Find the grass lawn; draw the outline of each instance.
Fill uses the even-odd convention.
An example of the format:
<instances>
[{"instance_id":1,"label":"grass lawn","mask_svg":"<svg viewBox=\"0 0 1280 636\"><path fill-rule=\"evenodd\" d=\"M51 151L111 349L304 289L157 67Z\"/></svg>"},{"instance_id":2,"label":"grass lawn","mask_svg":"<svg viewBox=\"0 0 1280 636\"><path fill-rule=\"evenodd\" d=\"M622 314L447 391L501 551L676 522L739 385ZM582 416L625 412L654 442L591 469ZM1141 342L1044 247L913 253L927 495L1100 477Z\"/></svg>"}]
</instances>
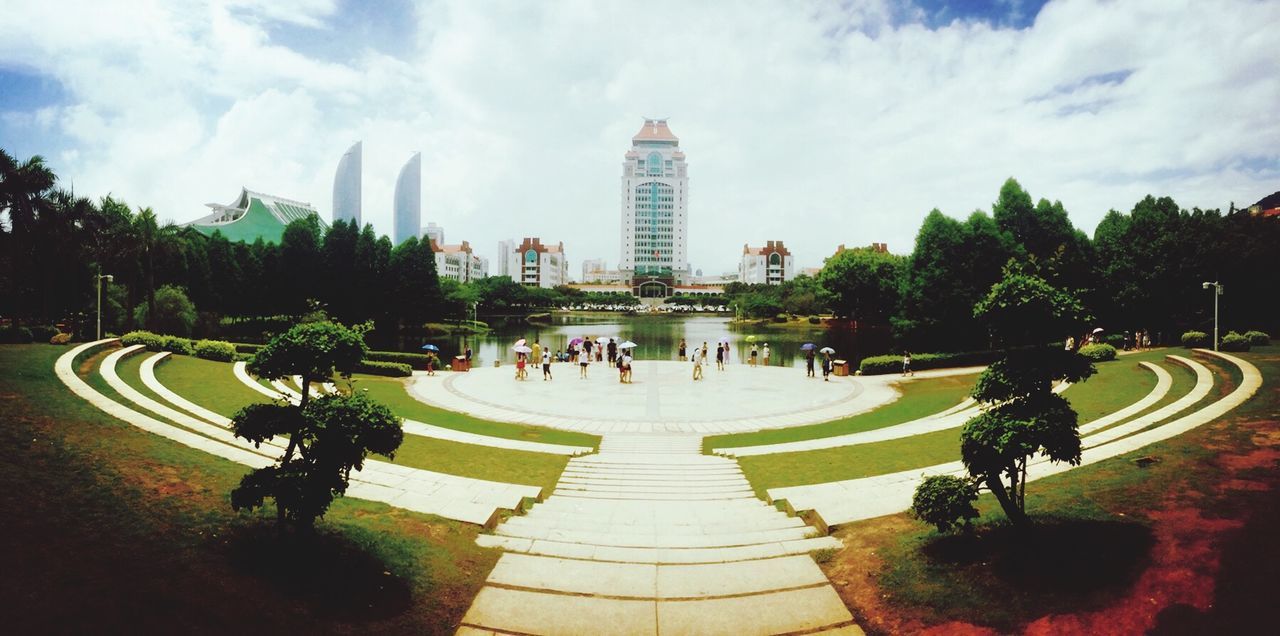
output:
<instances>
[{"instance_id":1,"label":"grass lawn","mask_svg":"<svg viewBox=\"0 0 1280 636\"><path fill-rule=\"evenodd\" d=\"M850 524L835 531L847 545L822 566L868 633L912 633L932 628L970 634L974 625L1002 632L1071 633L1257 633L1271 630L1274 582L1280 574L1280 510L1280 407L1280 346L1267 346L1240 355L1257 365L1265 383L1254 398L1218 421L1132 453L1031 483L1027 492L1027 509L1038 521L1034 532L1023 537L1011 531L993 497L984 494L977 503L982 515L972 534L943 535L903 514ZM1218 384L1208 399L1215 400L1238 384L1240 375L1212 362ZM1153 457L1157 462L1139 466L1136 457Z\"/></svg>"},{"instance_id":2,"label":"grass lawn","mask_svg":"<svg viewBox=\"0 0 1280 636\"><path fill-rule=\"evenodd\" d=\"M53 375L53 361L67 349L49 345L0 345L0 401L5 417L0 425L0 506L7 510L5 540L0 548L0 601L9 633L284 633L451 633L500 554L473 544L480 528L368 502L339 499L321 523L314 543L298 550L276 540L267 514L234 514L226 495L248 469L127 426L71 394ZM87 371L96 360L81 359L78 364ZM90 382L101 389L101 379L89 373Z\"/></svg>"},{"instance_id":3,"label":"grass lawn","mask_svg":"<svg viewBox=\"0 0 1280 636\"><path fill-rule=\"evenodd\" d=\"M977 374L909 381L899 385L902 395L895 401L870 411L845 418L811 425L705 437L703 443L704 453L716 448L736 447L780 443L835 436L875 429L902 423L937 413L956 405L967 397L977 378Z\"/></svg>"},{"instance_id":4,"label":"grass lawn","mask_svg":"<svg viewBox=\"0 0 1280 636\"><path fill-rule=\"evenodd\" d=\"M758 494L763 494L767 489L853 479L901 471L958 460L961 427L879 442L808 451L741 457L738 463ZM1126 359L1100 364L1098 373L1083 384L1065 391L1075 407L1082 410L1080 419L1082 423L1137 401L1149 393L1154 384L1154 374ZM1167 402L1189 393L1195 377L1178 364L1160 362L1165 352L1140 354L1168 369L1175 379Z\"/></svg>"},{"instance_id":5,"label":"grass lawn","mask_svg":"<svg viewBox=\"0 0 1280 636\"><path fill-rule=\"evenodd\" d=\"M547 428L486 420L432 406L417 400L409 394L406 383L411 380L360 374L352 376L356 389L367 389L370 397L390 407L396 414L406 418L442 427L484 435L527 441L596 448L599 444L599 436Z\"/></svg>"},{"instance_id":6,"label":"grass lawn","mask_svg":"<svg viewBox=\"0 0 1280 636\"><path fill-rule=\"evenodd\" d=\"M407 434L393 461L399 465L473 478L547 487L549 492L567 465L568 457L531 452L487 447ZM162 384L170 377L180 378L179 386L200 386L194 393L185 393L177 386L165 385L196 403L228 416L252 401L256 401L254 392L237 381L231 373L229 364L182 356L170 356L172 360L159 366L169 372L171 364L178 372L161 379ZM126 383L162 403L166 401L151 393L140 380L139 367L148 354L144 352L125 358L117 367L117 373Z\"/></svg>"}]
</instances>

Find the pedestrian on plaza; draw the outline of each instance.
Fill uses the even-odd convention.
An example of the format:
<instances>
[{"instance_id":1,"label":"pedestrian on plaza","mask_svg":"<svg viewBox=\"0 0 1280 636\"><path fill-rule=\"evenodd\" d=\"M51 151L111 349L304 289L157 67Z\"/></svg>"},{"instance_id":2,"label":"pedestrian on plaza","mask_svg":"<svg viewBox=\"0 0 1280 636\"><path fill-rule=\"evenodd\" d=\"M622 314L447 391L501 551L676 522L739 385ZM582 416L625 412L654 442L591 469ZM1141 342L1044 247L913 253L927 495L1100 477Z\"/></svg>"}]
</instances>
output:
<instances>
[{"instance_id":1,"label":"pedestrian on plaza","mask_svg":"<svg viewBox=\"0 0 1280 636\"><path fill-rule=\"evenodd\" d=\"M902 374L905 378L908 374L914 376L914 373L911 369L911 355L909 351L905 351L903 358L903 370Z\"/></svg>"},{"instance_id":2,"label":"pedestrian on plaza","mask_svg":"<svg viewBox=\"0 0 1280 636\"><path fill-rule=\"evenodd\" d=\"M708 346L706 341L704 341L699 351L697 352L700 356L701 360L701 364L706 365L708 357Z\"/></svg>"},{"instance_id":3,"label":"pedestrian on plaza","mask_svg":"<svg viewBox=\"0 0 1280 636\"><path fill-rule=\"evenodd\" d=\"M718 343L716 351L716 357L715 359L718 370L724 371L724 346L722 343Z\"/></svg>"},{"instance_id":4,"label":"pedestrian on plaza","mask_svg":"<svg viewBox=\"0 0 1280 636\"><path fill-rule=\"evenodd\" d=\"M1066 351L1074 351L1075 347L1075 341L1074 337L1069 335L1065 342L1064 349Z\"/></svg>"},{"instance_id":5,"label":"pedestrian on plaza","mask_svg":"<svg viewBox=\"0 0 1280 636\"><path fill-rule=\"evenodd\" d=\"M767 342L763 347L762 353L763 365L767 367L770 363L770 348Z\"/></svg>"},{"instance_id":6,"label":"pedestrian on plaza","mask_svg":"<svg viewBox=\"0 0 1280 636\"><path fill-rule=\"evenodd\" d=\"M590 357L589 353L584 353L579 356L580 376L581 379L586 379L588 366L590 362Z\"/></svg>"},{"instance_id":7,"label":"pedestrian on plaza","mask_svg":"<svg viewBox=\"0 0 1280 636\"><path fill-rule=\"evenodd\" d=\"M698 381L703 379L703 357L696 354L692 356L693 360L693 381Z\"/></svg>"},{"instance_id":8,"label":"pedestrian on plaza","mask_svg":"<svg viewBox=\"0 0 1280 636\"><path fill-rule=\"evenodd\" d=\"M619 382L621 383L625 382L624 365L624 355L617 355L615 365L619 375Z\"/></svg>"},{"instance_id":9,"label":"pedestrian on plaza","mask_svg":"<svg viewBox=\"0 0 1280 636\"><path fill-rule=\"evenodd\" d=\"M756 366L758 355L758 347L753 343L750 349L750 353L749 366L754 367Z\"/></svg>"},{"instance_id":10,"label":"pedestrian on plaza","mask_svg":"<svg viewBox=\"0 0 1280 636\"><path fill-rule=\"evenodd\" d=\"M603 345L598 344L595 348L595 362L602 362L604 358L604 349Z\"/></svg>"},{"instance_id":11,"label":"pedestrian on plaza","mask_svg":"<svg viewBox=\"0 0 1280 636\"><path fill-rule=\"evenodd\" d=\"M426 367L427 376L435 376L435 368L438 363L438 359L432 351L427 354Z\"/></svg>"},{"instance_id":12,"label":"pedestrian on plaza","mask_svg":"<svg viewBox=\"0 0 1280 636\"><path fill-rule=\"evenodd\" d=\"M560 349L557 349L555 356L555 362L563 362L567 360L567 354L563 353Z\"/></svg>"},{"instance_id":13,"label":"pedestrian on plaza","mask_svg":"<svg viewBox=\"0 0 1280 636\"><path fill-rule=\"evenodd\" d=\"M517 353L515 380L524 380L526 376L526 359L524 353Z\"/></svg>"},{"instance_id":14,"label":"pedestrian on plaza","mask_svg":"<svg viewBox=\"0 0 1280 636\"><path fill-rule=\"evenodd\" d=\"M472 359L473 354L471 346L468 344L465 349L465 358L469 366Z\"/></svg>"},{"instance_id":15,"label":"pedestrian on plaza","mask_svg":"<svg viewBox=\"0 0 1280 636\"><path fill-rule=\"evenodd\" d=\"M824 381L829 381L829 377L832 371L832 360L829 353L823 353L824 357L822 363L822 369Z\"/></svg>"},{"instance_id":16,"label":"pedestrian on plaza","mask_svg":"<svg viewBox=\"0 0 1280 636\"><path fill-rule=\"evenodd\" d=\"M551 356L549 348L542 350L541 360L544 377L544 381L552 380L551 365Z\"/></svg>"},{"instance_id":17,"label":"pedestrian on plaza","mask_svg":"<svg viewBox=\"0 0 1280 636\"><path fill-rule=\"evenodd\" d=\"M588 359L592 357L593 341L589 338L584 338L584 342L582 343L583 351Z\"/></svg>"},{"instance_id":18,"label":"pedestrian on plaza","mask_svg":"<svg viewBox=\"0 0 1280 636\"><path fill-rule=\"evenodd\" d=\"M617 355L617 344L615 338L610 338L607 346L608 354L608 361L611 365L615 362Z\"/></svg>"},{"instance_id":19,"label":"pedestrian on plaza","mask_svg":"<svg viewBox=\"0 0 1280 636\"><path fill-rule=\"evenodd\" d=\"M678 353L677 355L679 360L686 360L686 340L683 338L681 338L678 348Z\"/></svg>"},{"instance_id":20,"label":"pedestrian on plaza","mask_svg":"<svg viewBox=\"0 0 1280 636\"><path fill-rule=\"evenodd\" d=\"M532 354L530 360L531 363L535 363L541 359L542 348L538 340L536 338L532 346Z\"/></svg>"},{"instance_id":21,"label":"pedestrian on plaza","mask_svg":"<svg viewBox=\"0 0 1280 636\"><path fill-rule=\"evenodd\" d=\"M623 369L622 373L624 383L632 383L632 365L633 359L629 349L624 351L622 355Z\"/></svg>"},{"instance_id":22,"label":"pedestrian on plaza","mask_svg":"<svg viewBox=\"0 0 1280 636\"><path fill-rule=\"evenodd\" d=\"M811 348L806 351L806 373L807 377L815 377L815 356L814 349Z\"/></svg>"}]
</instances>

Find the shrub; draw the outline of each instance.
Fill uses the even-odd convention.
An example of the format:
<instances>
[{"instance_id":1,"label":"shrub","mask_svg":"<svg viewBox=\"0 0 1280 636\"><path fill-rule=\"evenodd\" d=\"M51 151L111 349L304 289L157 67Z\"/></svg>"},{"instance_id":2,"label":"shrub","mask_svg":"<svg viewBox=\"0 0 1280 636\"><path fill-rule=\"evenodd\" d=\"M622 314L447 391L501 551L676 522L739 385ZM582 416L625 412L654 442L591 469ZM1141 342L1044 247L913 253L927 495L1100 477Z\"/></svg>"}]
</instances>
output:
<instances>
[{"instance_id":1,"label":"shrub","mask_svg":"<svg viewBox=\"0 0 1280 636\"><path fill-rule=\"evenodd\" d=\"M1181 343L1184 348L1206 347L1210 345L1209 335L1204 332L1191 330L1183 333L1181 337Z\"/></svg>"},{"instance_id":2,"label":"shrub","mask_svg":"<svg viewBox=\"0 0 1280 636\"><path fill-rule=\"evenodd\" d=\"M148 316L148 309L145 303L139 305L135 310L135 323L144 324L163 332L182 334L190 334L197 319L197 313L194 305L181 287L166 285L156 290L154 299L156 316Z\"/></svg>"},{"instance_id":3,"label":"shrub","mask_svg":"<svg viewBox=\"0 0 1280 636\"><path fill-rule=\"evenodd\" d=\"M73 335L69 333L60 333L62 332L56 334L49 339L49 344L62 345L70 343Z\"/></svg>"},{"instance_id":4,"label":"shrub","mask_svg":"<svg viewBox=\"0 0 1280 636\"><path fill-rule=\"evenodd\" d=\"M940 353L913 353L911 367L915 370L981 365L988 364L998 358L1000 353L991 351L978 351L974 352ZM862 375L872 375L890 373L900 373L902 369L902 355L883 355L865 358L860 362L859 370Z\"/></svg>"},{"instance_id":5,"label":"shrub","mask_svg":"<svg viewBox=\"0 0 1280 636\"><path fill-rule=\"evenodd\" d=\"M363 360L355 367L354 372L361 373L393 377L407 377L412 375L412 368L408 364L393 362L383 362L368 360Z\"/></svg>"},{"instance_id":6,"label":"shrub","mask_svg":"<svg viewBox=\"0 0 1280 636\"><path fill-rule=\"evenodd\" d=\"M788 321L788 315L783 313L779 313L772 318L773 322L780 323L784 323Z\"/></svg>"},{"instance_id":7,"label":"shrub","mask_svg":"<svg viewBox=\"0 0 1280 636\"><path fill-rule=\"evenodd\" d=\"M384 351L370 351L366 356L364 360L382 362L394 362L407 364L411 366L425 366L428 356L425 354L402 352Z\"/></svg>"},{"instance_id":8,"label":"shrub","mask_svg":"<svg viewBox=\"0 0 1280 636\"><path fill-rule=\"evenodd\" d=\"M1251 346L1249 340L1246 336L1233 331L1231 331L1221 339L1220 348L1223 351L1240 352L1249 351Z\"/></svg>"},{"instance_id":9,"label":"shrub","mask_svg":"<svg viewBox=\"0 0 1280 636\"><path fill-rule=\"evenodd\" d=\"M264 345L257 344L235 343L234 346L237 353L252 355L262 348Z\"/></svg>"},{"instance_id":10,"label":"shrub","mask_svg":"<svg viewBox=\"0 0 1280 636\"><path fill-rule=\"evenodd\" d=\"M816 325L821 323L821 317L814 315L808 316L808 323Z\"/></svg>"},{"instance_id":11,"label":"shrub","mask_svg":"<svg viewBox=\"0 0 1280 636\"><path fill-rule=\"evenodd\" d=\"M160 347L158 350L169 351L175 354L191 356L195 354L194 342L189 339L176 336L161 336Z\"/></svg>"},{"instance_id":12,"label":"shrub","mask_svg":"<svg viewBox=\"0 0 1280 636\"><path fill-rule=\"evenodd\" d=\"M0 328L0 343L9 344L24 344L33 342L33 338L31 330L25 327L17 326L6 327Z\"/></svg>"},{"instance_id":13,"label":"shrub","mask_svg":"<svg viewBox=\"0 0 1280 636\"><path fill-rule=\"evenodd\" d=\"M1267 333L1255 330L1250 330L1244 334L1251 346L1266 346L1270 344L1269 335Z\"/></svg>"},{"instance_id":14,"label":"shrub","mask_svg":"<svg viewBox=\"0 0 1280 636\"><path fill-rule=\"evenodd\" d=\"M1102 362L1114 360L1117 356L1117 351L1115 347L1109 344L1091 344L1080 348L1079 354L1094 362Z\"/></svg>"},{"instance_id":15,"label":"shrub","mask_svg":"<svg viewBox=\"0 0 1280 636\"><path fill-rule=\"evenodd\" d=\"M229 362L234 360L237 353L236 348L233 344L224 341L206 340L197 341L194 346L195 355L200 358L217 361Z\"/></svg>"},{"instance_id":16,"label":"shrub","mask_svg":"<svg viewBox=\"0 0 1280 636\"><path fill-rule=\"evenodd\" d=\"M139 330L126 333L120 339L123 346L131 346L140 344L150 351L161 351L164 337L145 330Z\"/></svg>"},{"instance_id":17,"label":"shrub","mask_svg":"<svg viewBox=\"0 0 1280 636\"><path fill-rule=\"evenodd\" d=\"M924 479L914 492L911 510L912 516L920 520L935 526L939 532L947 532L954 528L968 527L970 519L978 517L979 513L974 504L978 497L977 487L971 480L951 475L935 475Z\"/></svg>"},{"instance_id":18,"label":"shrub","mask_svg":"<svg viewBox=\"0 0 1280 636\"><path fill-rule=\"evenodd\" d=\"M37 325L29 328L32 335L32 340L36 342L49 342L52 338L60 333L59 329L53 326L43 325Z\"/></svg>"},{"instance_id":19,"label":"shrub","mask_svg":"<svg viewBox=\"0 0 1280 636\"><path fill-rule=\"evenodd\" d=\"M1100 339L1102 344L1110 345L1114 348L1124 346L1125 336L1122 334L1104 334Z\"/></svg>"}]
</instances>

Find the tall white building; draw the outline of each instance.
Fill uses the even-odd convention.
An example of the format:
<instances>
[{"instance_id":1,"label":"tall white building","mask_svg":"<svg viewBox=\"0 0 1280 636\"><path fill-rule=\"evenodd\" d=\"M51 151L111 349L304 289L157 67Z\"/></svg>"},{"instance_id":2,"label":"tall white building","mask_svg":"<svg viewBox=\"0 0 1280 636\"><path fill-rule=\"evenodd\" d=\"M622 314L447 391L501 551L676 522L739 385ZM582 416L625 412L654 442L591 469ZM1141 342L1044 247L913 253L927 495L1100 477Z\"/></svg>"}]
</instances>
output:
<instances>
[{"instance_id":1,"label":"tall white building","mask_svg":"<svg viewBox=\"0 0 1280 636\"><path fill-rule=\"evenodd\" d=\"M562 242L555 245L544 244L539 238L526 238L518 246L513 247L508 257L508 269L505 273L518 283L525 285L549 288L569 283L568 264L565 256ZM502 241L500 247L511 242Z\"/></svg>"},{"instance_id":2,"label":"tall white building","mask_svg":"<svg viewBox=\"0 0 1280 636\"><path fill-rule=\"evenodd\" d=\"M421 153L415 153L402 168L397 179L394 192L393 239L395 245L399 245L410 238L418 236L420 230L421 206Z\"/></svg>"},{"instance_id":3,"label":"tall white building","mask_svg":"<svg viewBox=\"0 0 1280 636\"><path fill-rule=\"evenodd\" d=\"M511 240L498 241L498 251L494 269L492 270L494 276L508 276L515 280L519 280L518 274L513 273L512 263L517 245L515 241Z\"/></svg>"},{"instance_id":4,"label":"tall white building","mask_svg":"<svg viewBox=\"0 0 1280 636\"><path fill-rule=\"evenodd\" d=\"M354 222L357 229L361 228L362 217L361 210L362 186L362 142L357 141L343 155L335 172L332 201L333 221L342 220Z\"/></svg>"},{"instance_id":5,"label":"tall white building","mask_svg":"<svg viewBox=\"0 0 1280 636\"><path fill-rule=\"evenodd\" d=\"M678 148L679 141L668 128L666 119L646 119L643 127L632 139L633 145L625 155L621 180L621 258L619 270L623 278L629 280L634 294L644 297L664 297L670 295L672 286L687 284L689 276L687 241L687 227L688 179L684 153Z\"/></svg>"},{"instance_id":6,"label":"tall white building","mask_svg":"<svg viewBox=\"0 0 1280 636\"><path fill-rule=\"evenodd\" d=\"M764 247L751 247L745 244L739 266L739 280L746 284L762 284L777 285L795 277L793 257L784 246L782 241L769 240Z\"/></svg>"}]
</instances>

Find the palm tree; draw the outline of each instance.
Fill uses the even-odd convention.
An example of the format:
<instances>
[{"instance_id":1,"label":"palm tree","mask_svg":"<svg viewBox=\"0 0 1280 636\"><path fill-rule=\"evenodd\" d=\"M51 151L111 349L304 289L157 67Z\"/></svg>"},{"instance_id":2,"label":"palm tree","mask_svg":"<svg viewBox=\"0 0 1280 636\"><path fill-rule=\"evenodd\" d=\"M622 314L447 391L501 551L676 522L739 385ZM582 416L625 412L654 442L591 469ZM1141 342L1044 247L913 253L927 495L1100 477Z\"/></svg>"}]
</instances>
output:
<instances>
[{"instance_id":1,"label":"palm tree","mask_svg":"<svg viewBox=\"0 0 1280 636\"><path fill-rule=\"evenodd\" d=\"M156 257L173 249L172 241L177 237L177 228L171 223L159 224L156 214L150 207L140 208L133 222L133 230L137 245L140 266L142 270L142 282L147 304L147 324L153 323L155 314L155 263Z\"/></svg>"},{"instance_id":2,"label":"palm tree","mask_svg":"<svg viewBox=\"0 0 1280 636\"><path fill-rule=\"evenodd\" d=\"M40 155L35 155L24 162L20 162L6 151L0 148L0 212L7 211L9 218L9 231L17 235L23 235L29 232L38 215L38 210L41 201L49 197L57 178Z\"/></svg>"}]
</instances>

